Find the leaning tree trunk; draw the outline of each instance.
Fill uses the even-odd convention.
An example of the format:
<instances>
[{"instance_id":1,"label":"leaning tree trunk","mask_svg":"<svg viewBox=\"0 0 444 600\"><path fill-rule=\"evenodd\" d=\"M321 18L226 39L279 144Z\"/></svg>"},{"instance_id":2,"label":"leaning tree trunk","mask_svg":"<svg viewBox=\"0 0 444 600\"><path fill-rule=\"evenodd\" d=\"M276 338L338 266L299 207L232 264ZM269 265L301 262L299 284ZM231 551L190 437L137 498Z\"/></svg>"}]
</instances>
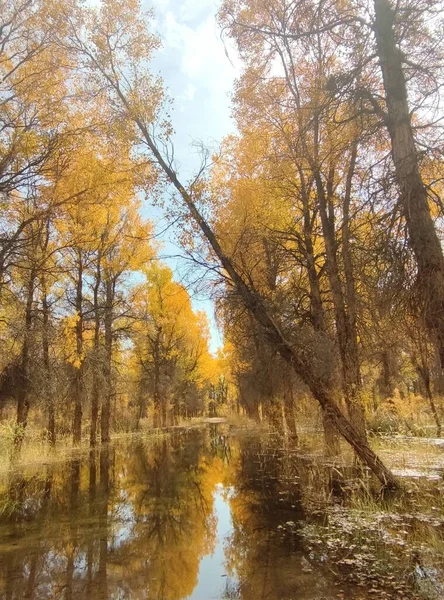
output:
<instances>
[{"instance_id":1,"label":"leaning tree trunk","mask_svg":"<svg viewBox=\"0 0 444 600\"><path fill-rule=\"evenodd\" d=\"M114 85L115 92L135 122L160 168L180 195L192 218L208 242L230 279L232 284L247 310L249 310L263 329L271 343L281 355L292 367L296 373L307 386L337 430L352 447L361 460L368 466L385 486L398 487L397 480L373 451L361 434L347 419L336 404L332 387L320 376L316 374L312 362L314 356L307 356L307 348L303 342L298 344L298 339L293 344L287 340L277 324L269 313L262 299L252 287L247 285L236 269L233 263L223 250L214 232L198 209L191 194L186 191L172 168L163 158L152 138L146 125L136 114L119 86L108 77L108 81Z\"/></svg>"},{"instance_id":2,"label":"leaning tree trunk","mask_svg":"<svg viewBox=\"0 0 444 600\"><path fill-rule=\"evenodd\" d=\"M411 116L409 108L405 73L403 69L403 53L397 45L394 30L394 22L395 14L389 0L374 0L375 16L374 27L384 86L387 111L387 126L390 137L396 177L400 192L400 202L407 225L410 243L417 261L418 275L418 287L421 291L424 316L430 331L436 336L442 368L444 368L444 258L441 244L436 231L428 203L428 195L420 172L418 154L413 133Z\"/></svg>"}]
</instances>

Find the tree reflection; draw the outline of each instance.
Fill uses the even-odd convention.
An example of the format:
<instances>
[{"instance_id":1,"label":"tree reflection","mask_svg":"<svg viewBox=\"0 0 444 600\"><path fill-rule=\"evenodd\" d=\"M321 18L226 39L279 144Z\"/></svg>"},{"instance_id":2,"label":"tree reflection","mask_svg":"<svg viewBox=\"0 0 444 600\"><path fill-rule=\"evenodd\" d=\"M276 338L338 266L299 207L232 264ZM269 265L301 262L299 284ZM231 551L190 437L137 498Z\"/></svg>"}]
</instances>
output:
<instances>
[{"instance_id":1,"label":"tree reflection","mask_svg":"<svg viewBox=\"0 0 444 600\"><path fill-rule=\"evenodd\" d=\"M144 589L149 591L147 597L162 600L174 600L189 596L196 585L199 565L202 556L210 552L213 546L215 537L215 524L213 516L213 492L215 484L213 473L202 451L203 444L202 435L196 432L192 439L187 438L186 443L179 437L172 440L164 439L158 442L153 450L139 445L134 448L126 475L125 488L134 511L129 539L118 549L119 562L126 564L132 555L132 575L128 592L137 597Z\"/></svg>"},{"instance_id":2,"label":"tree reflection","mask_svg":"<svg viewBox=\"0 0 444 600\"><path fill-rule=\"evenodd\" d=\"M212 551L215 539L215 519L213 515L213 492L220 479L221 458L213 453L206 432L194 432L190 435L164 438L154 442L135 442L115 452L110 446L82 458L78 456L66 465L57 465L42 477L17 472L0 490L3 509L0 516L0 596L10 600L25 598L84 598L91 600L114 598L144 598L155 600L179 600L191 594L196 584L201 557Z\"/></svg>"},{"instance_id":3,"label":"tree reflection","mask_svg":"<svg viewBox=\"0 0 444 600\"><path fill-rule=\"evenodd\" d=\"M231 493L229 498L233 523L233 529L226 551L228 572L238 579L238 596L244 600L305 598L320 597L331 589L321 574L314 571L297 532L300 524L305 518L303 482L307 480L306 470L301 459L283 448L280 440L245 439L241 442L239 456L235 467L231 472ZM307 590L311 590L314 596L307 596Z\"/></svg>"}]
</instances>

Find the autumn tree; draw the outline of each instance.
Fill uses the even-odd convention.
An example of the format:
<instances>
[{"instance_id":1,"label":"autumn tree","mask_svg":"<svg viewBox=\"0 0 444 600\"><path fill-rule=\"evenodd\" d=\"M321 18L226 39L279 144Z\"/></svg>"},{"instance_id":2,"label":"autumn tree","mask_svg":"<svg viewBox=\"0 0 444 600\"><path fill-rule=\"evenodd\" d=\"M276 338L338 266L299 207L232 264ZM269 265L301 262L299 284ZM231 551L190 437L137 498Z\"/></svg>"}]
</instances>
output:
<instances>
[{"instance_id":1,"label":"autumn tree","mask_svg":"<svg viewBox=\"0 0 444 600\"><path fill-rule=\"evenodd\" d=\"M438 7L427 2L376 0L368 5L359 1L341 2L308 2L296 0L282 4L246 3L241 6L229 1L225 2L221 12L222 22L238 40L242 50L258 47L268 49L267 60L286 57L290 60L306 51L308 45L317 46L322 54L328 53L332 43L343 51L343 60L337 61L323 89L332 92L340 106L349 107L352 101L356 108L348 118L361 119L363 115L372 114L379 120L378 131L388 139L394 175L399 192L399 208L406 223L411 247L416 259L424 317L442 349L444 287L443 282L444 258L429 204L430 195L421 171L423 153L439 153L440 128L434 114L442 76L440 54L435 43L441 27L441 13ZM296 81L295 62L287 73Z\"/></svg>"},{"instance_id":2,"label":"autumn tree","mask_svg":"<svg viewBox=\"0 0 444 600\"><path fill-rule=\"evenodd\" d=\"M214 376L211 367L213 360L208 351L208 334L204 315L193 312L189 295L183 286L172 279L172 272L168 267L161 265L153 265L147 272L147 282L137 289L135 295L137 321L135 325L134 350L139 370L139 407L141 416L145 414L148 401L152 398L154 413L154 427L163 426L175 421L181 416L192 416L203 412L208 391L208 386Z\"/></svg>"}]
</instances>

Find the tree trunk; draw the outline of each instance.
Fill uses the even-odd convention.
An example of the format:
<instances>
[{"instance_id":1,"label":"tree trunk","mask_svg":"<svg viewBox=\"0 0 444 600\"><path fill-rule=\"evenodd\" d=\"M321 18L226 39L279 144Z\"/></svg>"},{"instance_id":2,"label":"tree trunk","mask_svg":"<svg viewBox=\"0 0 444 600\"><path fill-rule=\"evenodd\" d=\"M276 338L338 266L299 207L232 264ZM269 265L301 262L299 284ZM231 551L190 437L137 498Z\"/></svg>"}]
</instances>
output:
<instances>
[{"instance_id":1,"label":"tree trunk","mask_svg":"<svg viewBox=\"0 0 444 600\"><path fill-rule=\"evenodd\" d=\"M94 328L94 360L93 377L91 401L91 414L90 437L90 448L96 447L98 418L100 398L101 361L100 360L100 319L99 292L101 281L101 254L99 250L96 273L93 291Z\"/></svg>"},{"instance_id":2,"label":"tree trunk","mask_svg":"<svg viewBox=\"0 0 444 600\"><path fill-rule=\"evenodd\" d=\"M303 182L302 188L302 192L304 223L304 239L309 281L312 319L313 326L316 331L326 334L325 317L320 288L319 275L317 271L312 237L313 233L313 220L310 211L308 200L308 195L306 192L303 172L301 171L300 175ZM322 418L326 456L339 456L341 452L340 444L336 430L324 411L322 410Z\"/></svg>"},{"instance_id":3,"label":"tree trunk","mask_svg":"<svg viewBox=\"0 0 444 600\"><path fill-rule=\"evenodd\" d=\"M343 204L342 247L342 254L345 285L345 304L343 299L345 318L345 326L347 345L347 349L345 353L346 391L346 397L354 412L359 425L358 429L366 433L365 413L362 398L362 384L359 359L357 320L357 303L354 270L351 252L350 239L351 235L350 228L350 208L352 193L352 184L355 171L358 151L358 141L353 140L351 150L350 161L346 179L346 183Z\"/></svg>"},{"instance_id":4,"label":"tree trunk","mask_svg":"<svg viewBox=\"0 0 444 600\"><path fill-rule=\"evenodd\" d=\"M389 347L385 347L382 352L381 360L382 364L382 371L379 384L382 394L385 399L392 398L395 390L396 376L397 369L396 358L394 355L393 349Z\"/></svg>"},{"instance_id":5,"label":"tree trunk","mask_svg":"<svg viewBox=\"0 0 444 600\"><path fill-rule=\"evenodd\" d=\"M319 171L315 177L323 235L326 253L326 263L335 314L336 329L343 376L344 394L350 420L360 435L366 440L365 416L361 398L361 383L356 332L351 329L340 278L336 246L334 215L331 198L325 192ZM330 177L334 176L331 172Z\"/></svg>"},{"instance_id":6,"label":"tree trunk","mask_svg":"<svg viewBox=\"0 0 444 600\"><path fill-rule=\"evenodd\" d=\"M429 402L430 407L437 429L436 437L441 437L441 432L442 428L441 421L434 399L431 387L430 374L430 370L427 364L422 360L420 365L414 358L413 360L416 365L416 369L424 385L425 390L427 398Z\"/></svg>"},{"instance_id":7,"label":"tree trunk","mask_svg":"<svg viewBox=\"0 0 444 600\"><path fill-rule=\"evenodd\" d=\"M76 350L78 359L80 363L76 368L74 382L74 405L73 428L73 444L78 446L81 442L82 433L83 399L83 317L83 260L80 249L78 252L78 266L75 305L77 318L76 327Z\"/></svg>"},{"instance_id":8,"label":"tree trunk","mask_svg":"<svg viewBox=\"0 0 444 600\"><path fill-rule=\"evenodd\" d=\"M112 339L114 290L113 281L109 277L106 281L106 298L104 316L105 344L105 361L104 366L105 392L102 405L101 418L101 443L107 443L110 439L110 427L111 399L113 391L112 378Z\"/></svg>"},{"instance_id":9,"label":"tree trunk","mask_svg":"<svg viewBox=\"0 0 444 600\"><path fill-rule=\"evenodd\" d=\"M36 276L36 271L34 265L31 269L28 284L25 310L24 333L20 362L19 375L17 385L17 406L16 429L14 440L16 450L20 450L23 440L28 420L29 404L29 389L30 349L33 320L33 307Z\"/></svg>"},{"instance_id":10,"label":"tree trunk","mask_svg":"<svg viewBox=\"0 0 444 600\"><path fill-rule=\"evenodd\" d=\"M42 293L42 316L43 326L42 339L43 361L44 370L46 383L45 388L48 423L47 427L48 433L49 444L54 448L56 441L55 418L54 398L52 390L51 370L49 352L49 308L46 285L46 280L43 275L41 279Z\"/></svg>"},{"instance_id":11,"label":"tree trunk","mask_svg":"<svg viewBox=\"0 0 444 600\"><path fill-rule=\"evenodd\" d=\"M285 421L286 426L290 436L294 444L298 444L298 437L296 423L294 400L292 387L291 376L289 376L289 383L285 387L283 394L283 401Z\"/></svg>"},{"instance_id":12,"label":"tree trunk","mask_svg":"<svg viewBox=\"0 0 444 600\"><path fill-rule=\"evenodd\" d=\"M315 330L320 331L325 331L325 324L324 313L319 282L319 276L317 271L313 243L311 238L312 234L312 228L310 215L307 207L304 206L304 234L305 250L310 291L310 299L312 318L312 323Z\"/></svg>"},{"instance_id":13,"label":"tree trunk","mask_svg":"<svg viewBox=\"0 0 444 600\"><path fill-rule=\"evenodd\" d=\"M421 292L424 316L429 329L436 336L442 368L444 368L444 258L442 249L429 208L427 191L420 172L418 154L413 133L411 116L409 111L406 81L402 60L402 52L397 46L394 30L394 20L395 14L389 0L374 0L375 18L374 28L376 37L377 48L383 80L387 110L387 126L391 141L393 162L400 193L400 202L407 225L410 243L417 262L418 272L418 288Z\"/></svg>"},{"instance_id":14,"label":"tree trunk","mask_svg":"<svg viewBox=\"0 0 444 600\"><path fill-rule=\"evenodd\" d=\"M325 445L325 455L330 458L337 457L341 455L341 450L339 437L334 423L331 419L327 411L321 408L322 422L324 435Z\"/></svg>"},{"instance_id":15,"label":"tree trunk","mask_svg":"<svg viewBox=\"0 0 444 600\"><path fill-rule=\"evenodd\" d=\"M160 351L162 333L162 329L160 328L156 331L156 335L153 346L153 403L154 407L153 422L153 427L157 428L162 426L162 408L161 381L161 367L160 363L161 359L161 349Z\"/></svg>"}]
</instances>

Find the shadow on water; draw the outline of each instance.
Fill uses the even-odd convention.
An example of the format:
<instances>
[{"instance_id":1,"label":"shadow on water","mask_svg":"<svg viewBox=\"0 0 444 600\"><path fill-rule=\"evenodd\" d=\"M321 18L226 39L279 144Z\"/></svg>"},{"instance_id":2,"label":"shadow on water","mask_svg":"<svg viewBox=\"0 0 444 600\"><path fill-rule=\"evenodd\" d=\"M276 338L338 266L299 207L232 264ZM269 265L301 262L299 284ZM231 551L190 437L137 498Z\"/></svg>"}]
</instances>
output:
<instances>
[{"instance_id":1,"label":"shadow on water","mask_svg":"<svg viewBox=\"0 0 444 600\"><path fill-rule=\"evenodd\" d=\"M317 558L305 535L307 523L326 527L329 514L319 506L347 494L340 471L325 466L314 468L310 461L271 437L233 436L221 425L211 425L205 429L176 433L160 438L141 438L123 441L83 457L75 456L68 463L42 466L39 473L15 470L0 485L0 597L9 600L24 598L102 599L199 600L238 598L245 600L313 600L343 598L367 598L362 587L339 584L330 567Z\"/></svg>"}]
</instances>

